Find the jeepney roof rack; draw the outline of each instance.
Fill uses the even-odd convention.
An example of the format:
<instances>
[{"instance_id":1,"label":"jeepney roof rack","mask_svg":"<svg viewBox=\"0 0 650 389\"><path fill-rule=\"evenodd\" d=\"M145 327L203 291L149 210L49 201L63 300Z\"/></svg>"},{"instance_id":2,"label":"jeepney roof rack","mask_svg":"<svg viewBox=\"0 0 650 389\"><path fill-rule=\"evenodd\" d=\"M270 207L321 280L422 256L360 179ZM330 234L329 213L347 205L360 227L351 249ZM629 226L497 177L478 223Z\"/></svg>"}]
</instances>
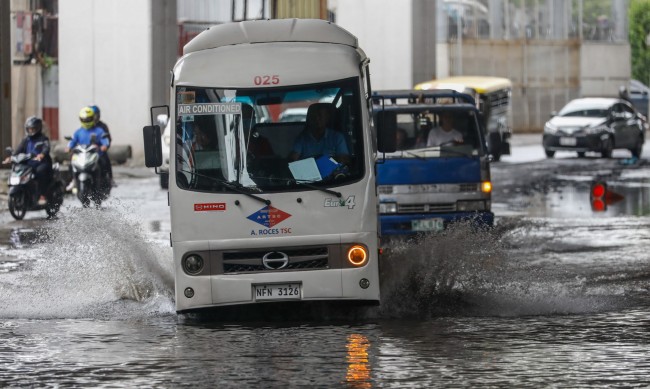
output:
<instances>
[{"instance_id":1,"label":"jeepney roof rack","mask_svg":"<svg viewBox=\"0 0 650 389\"><path fill-rule=\"evenodd\" d=\"M373 92L372 99L375 104L379 104L381 100L390 100L394 105L399 100L407 99L409 104L423 104L427 103L432 104L444 104L465 103L476 106L474 98L470 95L465 93L461 93L454 90L440 89L435 90L385 90Z\"/></svg>"}]
</instances>

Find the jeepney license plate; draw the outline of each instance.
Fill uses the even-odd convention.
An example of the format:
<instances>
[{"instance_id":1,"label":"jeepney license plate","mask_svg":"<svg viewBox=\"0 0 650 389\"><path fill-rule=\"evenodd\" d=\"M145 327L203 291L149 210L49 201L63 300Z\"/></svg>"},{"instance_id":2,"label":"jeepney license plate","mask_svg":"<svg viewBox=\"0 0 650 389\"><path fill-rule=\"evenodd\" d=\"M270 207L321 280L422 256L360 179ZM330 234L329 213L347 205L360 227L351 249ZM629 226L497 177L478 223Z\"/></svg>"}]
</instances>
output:
<instances>
[{"instance_id":1,"label":"jeepney license plate","mask_svg":"<svg viewBox=\"0 0 650 389\"><path fill-rule=\"evenodd\" d=\"M559 141L560 145L565 146L574 146L578 143L577 142L576 138L568 137L561 137Z\"/></svg>"},{"instance_id":2,"label":"jeepney license plate","mask_svg":"<svg viewBox=\"0 0 650 389\"><path fill-rule=\"evenodd\" d=\"M412 220L412 230L415 231L421 232L440 231L444 229L444 220L440 218L435 218L431 219Z\"/></svg>"},{"instance_id":3,"label":"jeepney license plate","mask_svg":"<svg viewBox=\"0 0 650 389\"><path fill-rule=\"evenodd\" d=\"M297 283L292 284L268 284L254 285L254 290L255 300L282 300L301 299L301 284Z\"/></svg>"}]
</instances>

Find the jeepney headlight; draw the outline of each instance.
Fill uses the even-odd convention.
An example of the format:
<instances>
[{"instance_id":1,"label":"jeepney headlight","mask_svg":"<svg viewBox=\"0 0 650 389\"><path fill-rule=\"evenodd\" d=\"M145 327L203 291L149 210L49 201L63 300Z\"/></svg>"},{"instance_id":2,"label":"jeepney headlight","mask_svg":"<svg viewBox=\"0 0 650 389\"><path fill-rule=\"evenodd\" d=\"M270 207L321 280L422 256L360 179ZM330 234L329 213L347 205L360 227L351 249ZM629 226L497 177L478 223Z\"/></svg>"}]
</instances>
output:
<instances>
[{"instance_id":1,"label":"jeepney headlight","mask_svg":"<svg viewBox=\"0 0 650 389\"><path fill-rule=\"evenodd\" d=\"M182 259L182 264L183 270L189 275L195 275L200 273L204 266L204 262L201 256L196 254L192 254Z\"/></svg>"},{"instance_id":2,"label":"jeepney headlight","mask_svg":"<svg viewBox=\"0 0 650 389\"><path fill-rule=\"evenodd\" d=\"M458 201L457 204L457 210L462 212L463 211L481 211L486 210L486 204L485 200L472 200L468 201Z\"/></svg>"},{"instance_id":3,"label":"jeepney headlight","mask_svg":"<svg viewBox=\"0 0 650 389\"><path fill-rule=\"evenodd\" d=\"M485 181L481 183L481 192L486 193L491 193L492 189L492 185L490 181Z\"/></svg>"},{"instance_id":4,"label":"jeepney headlight","mask_svg":"<svg viewBox=\"0 0 650 389\"><path fill-rule=\"evenodd\" d=\"M353 265L358 267L362 266L366 264L368 260L368 253L366 247L362 245L355 244L348 249L347 256L349 262Z\"/></svg>"},{"instance_id":5,"label":"jeepney headlight","mask_svg":"<svg viewBox=\"0 0 650 389\"><path fill-rule=\"evenodd\" d=\"M394 189L392 185L379 185L378 184L377 189L378 194L392 194L394 191Z\"/></svg>"},{"instance_id":6,"label":"jeepney headlight","mask_svg":"<svg viewBox=\"0 0 650 389\"><path fill-rule=\"evenodd\" d=\"M397 204L393 202L389 202L391 203L380 203L379 206L379 212L383 214L392 213L396 213L397 211Z\"/></svg>"},{"instance_id":7,"label":"jeepney headlight","mask_svg":"<svg viewBox=\"0 0 650 389\"><path fill-rule=\"evenodd\" d=\"M547 122L544 127L544 133L551 134L556 134L558 127L549 122Z\"/></svg>"}]
</instances>

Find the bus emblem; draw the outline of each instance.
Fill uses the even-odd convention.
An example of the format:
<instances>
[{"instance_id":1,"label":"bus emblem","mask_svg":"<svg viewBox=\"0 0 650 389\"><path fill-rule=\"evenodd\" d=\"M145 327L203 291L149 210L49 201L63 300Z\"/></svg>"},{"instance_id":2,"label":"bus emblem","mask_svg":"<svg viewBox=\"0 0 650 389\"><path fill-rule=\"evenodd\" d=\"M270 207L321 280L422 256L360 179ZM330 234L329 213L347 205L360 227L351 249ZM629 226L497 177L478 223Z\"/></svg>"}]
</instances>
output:
<instances>
[{"instance_id":1,"label":"bus emblem","mask_svg":"<svg viewBox=\"0 0 650 389\"><path fill-rule=\"evenodd\" d=\"M249 218L248 219L264 226L270 228L280 223L290 217L291 215L272 206L269 205L246 217Z\"/></svg>"},{"instance_id":2,"label":"bus emblem","mask_svg":"<svg viewBox=\"0 0 650 389\"><path fill-rule=\"evenodd\" d=\"M262 259L262 263L264 267L270 270L277 270L285 268L289 263L289 259L288 255L282 252L269 252L264 255Z\"/></svg>"}]
</instances>

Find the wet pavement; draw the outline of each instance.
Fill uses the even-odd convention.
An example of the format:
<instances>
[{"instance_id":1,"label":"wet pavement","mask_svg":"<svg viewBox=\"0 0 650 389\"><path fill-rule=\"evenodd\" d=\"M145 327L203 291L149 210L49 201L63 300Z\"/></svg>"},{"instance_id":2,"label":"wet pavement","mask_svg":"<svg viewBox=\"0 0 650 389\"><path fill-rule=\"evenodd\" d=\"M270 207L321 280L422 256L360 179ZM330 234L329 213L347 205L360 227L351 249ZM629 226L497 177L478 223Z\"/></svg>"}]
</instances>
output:
<instances>
[{"instance_id":1,"label":"wet pavement","mask_svg":"<svg viewBox=\"0 0 650 389\"><path fill-rule=\"evenodd\" d=\"M493 164L493 209L497 217L494 230L478 232L459 226L413 243L395 245L382 264L382 306L374 308L348 310L290 305L254 319L226 320L218 314L175 315L166 190L159 189L157 177L146 169L116 169L118 186L101 210L82 209L74 197L67 197L58 220L44 221L45 213L28 214L25 221L13 221L6 210L0 212L0 352L0 386L113 387L499 387L646 387L648 375L650 288L650 149L645 148L642 160L626 165L626 151L617 152L610 161L592 156L582 159L570 154L547 160L533 135L513 143L513 155ZM610 195L603 209L594 207L591 191L594 182L605 182Z\"/></svg>"}]
</instances>

